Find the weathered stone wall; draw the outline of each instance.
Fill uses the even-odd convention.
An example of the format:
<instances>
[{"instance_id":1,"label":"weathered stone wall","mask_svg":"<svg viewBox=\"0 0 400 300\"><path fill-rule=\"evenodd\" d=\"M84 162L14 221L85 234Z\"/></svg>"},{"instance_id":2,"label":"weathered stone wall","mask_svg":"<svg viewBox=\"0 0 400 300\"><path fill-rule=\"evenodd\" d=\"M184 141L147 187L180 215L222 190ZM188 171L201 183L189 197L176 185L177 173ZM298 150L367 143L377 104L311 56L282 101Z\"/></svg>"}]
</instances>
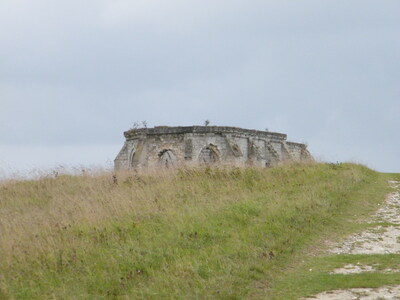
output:
<instances>
[{"instance_id":1,"label":"weathered stone wall","mask_svg":"<svg viewBox=\"0 0 400 300\"><path fill-rule=\"evenodd\" d=\"M141 168L178 167L182 165L197 165L226 164L238 166L244 166L251 165L265 167L272 166L282 161L289 160L299 161L312 159L305 145L286 141L286 134L244 129L233 127L208 126L162 127L134 129L124 132L126 140L124 145L115 160L115 170L125 170L135 168Z\"/></svg>"}]
</instances>

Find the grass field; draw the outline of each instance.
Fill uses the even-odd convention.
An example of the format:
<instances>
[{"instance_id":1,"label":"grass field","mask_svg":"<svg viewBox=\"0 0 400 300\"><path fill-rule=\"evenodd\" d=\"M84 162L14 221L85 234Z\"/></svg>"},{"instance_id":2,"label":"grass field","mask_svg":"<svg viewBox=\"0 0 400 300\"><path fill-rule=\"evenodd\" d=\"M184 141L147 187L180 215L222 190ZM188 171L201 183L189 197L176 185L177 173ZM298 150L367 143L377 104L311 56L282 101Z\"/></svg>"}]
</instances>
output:
<instances>
[{"instance_id":1,"label":"grass field","mask_svg":"<svg viewBox=\"0 0 400 300\"><path fill-rule=\"evenodd\" d=\"M93 176L62 176L29 181L12 181L0 184L0 299L235 299L252 298L293 299L330 285L340 285L340 275L336 283L324 282L323 270L338 264L341 258L320 261L320 272L306 273L313 258L310 254L323 248L325 239L338 238L358 228L350 219L367 215L382 201L389 190L387 183L388 178L400 178L395 174L382 174L355 164L325 164L311 163L282 165L271 169L208 168L196 169L183 169L162 173L119 173L115 184L111 172ZM310 276L317 276L318 286Z\"/></svg>"}]
</instances>

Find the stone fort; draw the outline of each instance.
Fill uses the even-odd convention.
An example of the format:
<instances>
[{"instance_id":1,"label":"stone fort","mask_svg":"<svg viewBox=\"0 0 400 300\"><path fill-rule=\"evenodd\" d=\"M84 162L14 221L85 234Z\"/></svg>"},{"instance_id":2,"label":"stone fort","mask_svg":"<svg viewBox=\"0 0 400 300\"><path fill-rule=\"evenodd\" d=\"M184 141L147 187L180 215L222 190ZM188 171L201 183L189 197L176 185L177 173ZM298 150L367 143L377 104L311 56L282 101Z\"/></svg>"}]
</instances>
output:
<instances>
[{"instance_id":1,"label":"stone fort","mask_svg":"<svg viewBox=\"0 0 400 300\"><path fill-rule=\"evenodd\" d=\"M133 129L123 132L126 140L114 162L116 170L125 170L143 168L176 167L184 165L194 166L201 165L225 165L270 167L287 160L302 161L312 159L305 144L289 142L285 134L266 131L252 130L233 127L211 126L191 126L179 127L157 126L159 127Z\"/></svg>"}]
</instances>

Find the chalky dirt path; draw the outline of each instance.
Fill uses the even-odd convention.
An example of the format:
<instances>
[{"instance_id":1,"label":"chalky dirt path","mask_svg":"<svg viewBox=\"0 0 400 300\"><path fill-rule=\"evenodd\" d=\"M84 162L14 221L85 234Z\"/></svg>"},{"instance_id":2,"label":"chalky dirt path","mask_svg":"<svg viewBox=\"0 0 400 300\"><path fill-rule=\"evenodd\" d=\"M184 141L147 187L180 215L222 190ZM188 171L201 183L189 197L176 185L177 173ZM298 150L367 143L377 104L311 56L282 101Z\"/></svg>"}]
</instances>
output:
<instances>
[{"instance_id":1,"label":"chalky dirt path","mask_svg":"<svg viewBox=\"0 0 400 300\"><path fill-rule=\"evenodd\" d=\"M394 181L388 182L396 191L388 195L385 202L376 212L367 223L383 223L382 225L378 225L357 234L350 236L340 244L336 245L328 251L332 254L385 254L400 253L400 182ZM346 290L334 290L321 293L309 298L305 298L305 300L348 300L363 299L367 300L400 299L400 285L396 286L385 286L378 288L357 288ZM400 269L391 269L377 270L375 266L356 264L347 264L342 268L333 270L330 274L353 274L367 272L381 272L385 273L400 272Z\"/></svg>"}]
</instances>

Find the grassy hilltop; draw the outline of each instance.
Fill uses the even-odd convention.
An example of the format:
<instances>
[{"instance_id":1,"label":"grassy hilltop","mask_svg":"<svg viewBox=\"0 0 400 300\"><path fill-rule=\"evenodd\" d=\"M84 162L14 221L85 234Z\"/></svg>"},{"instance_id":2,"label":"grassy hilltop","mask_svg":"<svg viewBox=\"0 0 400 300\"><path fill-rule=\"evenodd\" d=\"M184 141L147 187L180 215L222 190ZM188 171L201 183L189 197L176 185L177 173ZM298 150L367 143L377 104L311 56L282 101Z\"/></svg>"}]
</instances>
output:
<instances>
[{"instance_id":1,"label":"grassy hilltop","mask_svg":"<svg viewBox=\"0 0 400 300\"><path fill-rule=\"evenodd\" d=\"M355 228L346 225L348 219L365 215L374 209L388 191L387 181L389 175L376 172L359 165L349 164L285 164L271 169L227 168L182 169L166 173L148 174L117 173L117 184L109 173L93 176L62 176L37 180L10 182L0 185L0 299L230 299L257 298L295 299L298 295L288 295L280 282L284 282L307 258L309 253L322 247L325 239L342 235Z\"/></svg>"}]
</instances>

